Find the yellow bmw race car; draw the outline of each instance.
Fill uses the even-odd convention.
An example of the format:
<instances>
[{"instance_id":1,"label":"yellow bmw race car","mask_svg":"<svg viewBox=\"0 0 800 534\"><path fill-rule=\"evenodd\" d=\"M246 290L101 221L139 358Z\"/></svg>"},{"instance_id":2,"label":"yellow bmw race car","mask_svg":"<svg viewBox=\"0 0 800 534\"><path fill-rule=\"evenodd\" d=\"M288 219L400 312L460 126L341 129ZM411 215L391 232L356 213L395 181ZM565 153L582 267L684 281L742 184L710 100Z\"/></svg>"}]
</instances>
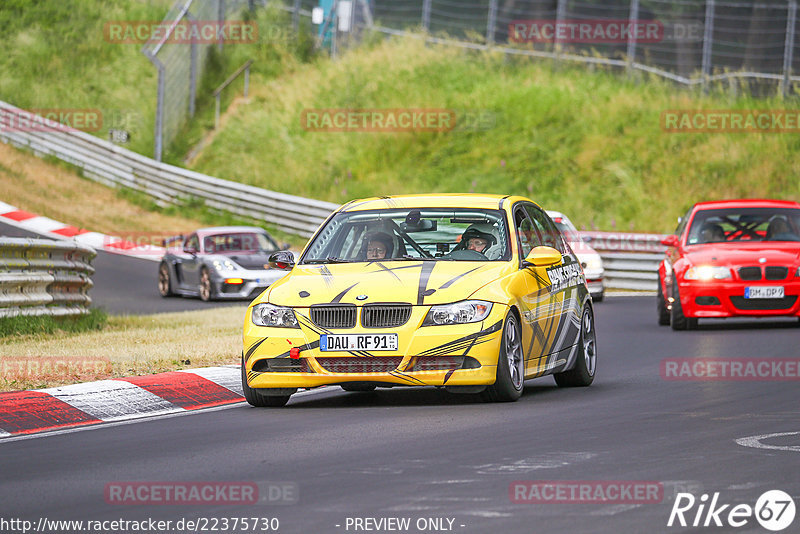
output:
<instances>
[{"instance_id":1,"label":"yellow bmw race car","mask_svg":"<svg viewBox=\"0 0 800 534\"><path fill-rule=\"evenodd\" d=\"M525 379L552 374L559 386L588 386L593 381L596 364L596 342L592 304L579 260L552 221L540 207L525 197L477 195L421 195L386 197L352 201L337 209L313 235L296 264L290 252L276 252L269 258L271 267L291 271L252 302L246 313L243 338L242 379L246 400L254 406L283 406L298 389L337 384L347 391L367 391L376 387L438 386L453 392L480 393L488 401L516 401L521 395Z\"/></svg>"}]
</instances>

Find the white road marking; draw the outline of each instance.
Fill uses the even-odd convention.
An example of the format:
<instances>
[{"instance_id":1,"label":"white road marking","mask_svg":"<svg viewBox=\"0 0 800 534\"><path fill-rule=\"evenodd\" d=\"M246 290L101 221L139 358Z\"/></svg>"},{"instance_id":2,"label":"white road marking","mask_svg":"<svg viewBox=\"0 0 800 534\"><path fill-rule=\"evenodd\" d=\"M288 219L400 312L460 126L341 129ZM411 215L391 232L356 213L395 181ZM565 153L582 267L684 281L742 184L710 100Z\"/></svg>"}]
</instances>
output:
<instances>
[{"instance_id":1,"label":"white road marking","mask_svg":"<svg viewBox=\"0 0 800 534\"><path fill-rule=\"evenodd\" d=\"M800 435L800 431L796 431L794 432L789 432L775 433L741 438L735 439L736 443L742 446L747 447L763 449L800 452L800 445L783 446L764 444L762 440L786 436Z\"/></svg>"},{"instance_id":2,"label":"white road marking","mask_svg":"<svg viewBox=\"0 0 800 534\"><path fill-rule=\"evenodd\" d=\"M620 504L612 506L606 507L599 510L592 511L589 515L598 516L611 516L634 509L639 508L642 504Z\"/></svg>"},{"instance_id":3,"label":"white road marking","mask_svg":"<svg viewBox=\"0 0 800 534\"><path fill-rule=\"evenodd\" d=\"M242 387L241 374L238 366L234 368L226 367L212 367L193 369L184 369L179 372L183 372L195 374L218 385L230 390L241 396L245 396Z\"/></svg>"},{"instance_id":4,"label":"white road marking","mask_svg":"<svg viewBox=\"0 0 800 534\"><path fill-rule=\"evenodd\" d=\"M37 390L49 394L94 417L103 421L115 421L153 415L173 413L184 409L162 398L131 383L119 380L104 380L93 382Z\"/></svg>"},{"instance_id":5,"label":"white road marking","mask_svg":"<svg viewBox=\"0 0 800 534\"><path fill-rule=\"evenodd\" d=\"M33 231L37 233L49 233L65 227L64 223L42 216L39 216L21 221L21 225L25 228Z\"/></svg>"}]
</instances>

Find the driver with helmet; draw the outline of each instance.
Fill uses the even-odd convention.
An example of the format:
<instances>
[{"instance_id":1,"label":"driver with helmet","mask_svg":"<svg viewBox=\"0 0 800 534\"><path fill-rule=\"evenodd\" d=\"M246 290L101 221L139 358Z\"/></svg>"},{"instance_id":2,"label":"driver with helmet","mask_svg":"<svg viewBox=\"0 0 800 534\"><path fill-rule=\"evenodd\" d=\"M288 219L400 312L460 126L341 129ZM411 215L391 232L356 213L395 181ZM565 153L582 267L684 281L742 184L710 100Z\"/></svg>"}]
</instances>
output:
<instances>
[{"instance_id":1,"label":"driver with helmet","mask_svg":"<svg viewBox=\"0 0 800 534\"><path fill-rule=\"evenodd\" d=\"M462 235L461 242L459 248L475 251L485 255L488 248L497 243L497 239L494 234L494 228L491 224L485 223L474 223L468 227Z\"/></svg>"}]
</instances>

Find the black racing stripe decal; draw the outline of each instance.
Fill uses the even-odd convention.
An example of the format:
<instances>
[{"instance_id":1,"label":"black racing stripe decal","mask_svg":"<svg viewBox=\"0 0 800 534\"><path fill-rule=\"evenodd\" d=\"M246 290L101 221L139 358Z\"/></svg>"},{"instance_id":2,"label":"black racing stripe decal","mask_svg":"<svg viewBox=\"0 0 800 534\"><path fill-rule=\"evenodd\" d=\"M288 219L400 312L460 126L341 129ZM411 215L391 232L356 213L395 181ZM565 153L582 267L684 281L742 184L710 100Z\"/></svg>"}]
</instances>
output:
<instances>
[{"instance_id":1,"label":"black racing stripe decal","mask_svg":"<svg viewBox=\"0 0 800 534\"><path fill-rule=\"evenodd\" d=\"M481 268L482 267L477 267L475 268L470 270L464 273L458 275L444 283L443 285L438 288L441 290L447 288L461 278Z\"/></svg>"},{"instance_id":2,"label":"black racing stripe decal","mask_svg":"<svg viewBox=\"0 0 800 534\"><path fill-rule=\"evenodd\" d=\"M393 276L399 283L400 279L390 268L389 268L384 265L380 262L375 262L375 266L376 265L383 271L387 272ZM373 271L377 273L382 271ZM411 266L406 266L409 267Z\"/></svg>"},{"instance_id":3,"label":"black racing stripe decal","mask_svg":"<svg viewBox=\"0 0 800 534\"><path fill-rule=\"evenodd\" d=\"M356 283L352 285L345 289L333 298L330 303L334 304L339 303L340 303L342 298L352 289L360 282L356 282Z\"/></svg>"},{"instance_id":4,"label":"black racing stripe decal","mask_svg":"<svg viewBox=\"0 0 800 534\"><path fill-rule=\"evenodd\" d=\"M245 355L245 360L246 362L253 353L262 343L268 339L268 337L264 337L264 338L258 341L252 345L251 346L247 351Z\"/></svg>"},{"instance_id":5,"label":"black racing stripe decal","mask_svg":"<svg viewBox=\"0 0 800 534\"><path fill-rule=\"evenodd\" d=\"M427 286L431 273L435 266L435 262L426 262L422 264L418 288L417 305L422 305L424 302L424 297L430 295L427 290Z\"/></svg>"},{"instance_id":6,"label":"black racing stripe decal","mask_svg":"<svg viewBox=\"0 0 800 534\"><path fill-rule=\"evenodd\" d=\"M419 355L429 355L437 351L448 350L452 350L453 346L461 345L462 347L472 340L487 336L501 330L503 321L501 320L488 328L447 343L443 344L420 353Z\"/></svg>"},{"instance_id":7,"label":"black racing stripe decal","mask_svg":"<svg viewBox=\"0 0 800 534\"><path fill-rule=\"evenodd\" d=\"M404 379L412 383L415 383L423 385L425 384L425 382L415 377L406 374L398 370L394 370L389 372L390 375L395 377Z\"/></svg>"},{"instance_id":8,"label":"black racing stripe decal","mask_svg":"<svg viewBox=\"0 0 800 534\"><path fill-rule=\"evenodd\" d=\"M443 384L446 384L447 382L453 374L456 369L450 369L446 374L443 381Z\"/></svg>"}]
</instances>

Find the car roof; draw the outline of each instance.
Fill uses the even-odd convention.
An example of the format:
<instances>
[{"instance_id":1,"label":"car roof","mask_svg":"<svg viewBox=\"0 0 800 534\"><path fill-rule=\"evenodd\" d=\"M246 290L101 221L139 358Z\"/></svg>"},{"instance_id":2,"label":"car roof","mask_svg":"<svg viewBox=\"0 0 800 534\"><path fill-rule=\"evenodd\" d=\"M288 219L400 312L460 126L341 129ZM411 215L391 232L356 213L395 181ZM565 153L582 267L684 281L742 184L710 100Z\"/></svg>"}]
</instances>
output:
<instances>
[{"instance_id":1,"label":"car roof","mask_svg":"<svg viewBox=\"0 0 800 534\"><path fill-rule=\"evenodd\" d=\"M434 194L402 195L370 198L354 200L339 208L341 212L381 209L408 208L453 208L498 209L507 202L526 201L536 203L527 198L518 196L504 195L476 194L472 193L454 194Z\"/></svg>"},{"instance_id":2,"label":"car roof","mask_svg":"<svg viewBox=\"0 0 800 534\"><path fill-rule=\"evenodd\" d=\"M700 202L695 204L694 210L707 209L731 208L752 207L792 208L800 208L800 203L792 201L769 199L733 199L729 200L721 200Z\"/></svg>"},{"instance_id":3,"label":"car roof","mask_svg":"<svg viewBox=\"0 0 800 534\"><path fill-rule=\"evenodd\" d=\"M265 233L265 230L259 227L253 226L220 226L216 227L209 227L196 230L197 236L203 236L227 233L246 232L252 232Z\"/></svg>"}]
</instances>

